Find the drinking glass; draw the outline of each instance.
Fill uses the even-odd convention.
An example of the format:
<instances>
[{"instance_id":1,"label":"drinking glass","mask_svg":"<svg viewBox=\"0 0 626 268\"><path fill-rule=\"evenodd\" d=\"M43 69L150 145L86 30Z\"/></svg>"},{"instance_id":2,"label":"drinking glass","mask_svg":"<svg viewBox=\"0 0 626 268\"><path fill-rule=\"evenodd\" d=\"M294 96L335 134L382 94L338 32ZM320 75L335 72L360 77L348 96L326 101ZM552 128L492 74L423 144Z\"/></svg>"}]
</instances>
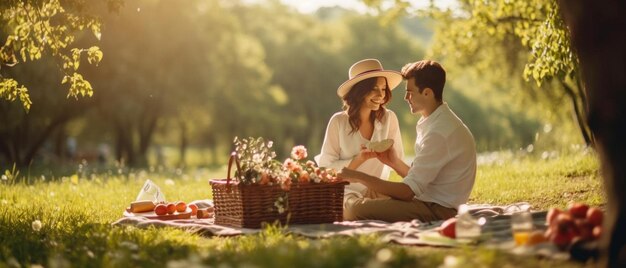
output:
<instances>
[{"instance_id":1,"label":"drinking glass","mask_svg":"<svg viewBox=\"0 0 626 268\"><path fill-rule=\"evenodd\" d=\"M533 230L533 222L531 213L527 211L519 212L513 214L511 218L511 226L513 235L516 245L526 245Z\"/></svg>"}]
</instances>

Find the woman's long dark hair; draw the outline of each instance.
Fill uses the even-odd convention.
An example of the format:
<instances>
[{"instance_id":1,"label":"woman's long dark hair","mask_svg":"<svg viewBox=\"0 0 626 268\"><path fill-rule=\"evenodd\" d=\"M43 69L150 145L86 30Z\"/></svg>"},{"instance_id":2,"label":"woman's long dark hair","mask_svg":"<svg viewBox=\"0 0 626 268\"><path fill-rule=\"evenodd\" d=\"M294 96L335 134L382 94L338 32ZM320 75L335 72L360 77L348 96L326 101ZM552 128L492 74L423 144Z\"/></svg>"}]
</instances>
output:
<instances>
[{"instance_id":1,"label":"woman's long dark hair","mask_svg":"<svg viewBox=\"0 0 626 268\"><path fill-rule=\"evenodd\" d=\"M359 112L366 95L372 90L376 84L378 77L372 77L359 82L353 86L351 90L343 96L343 109L349 114L349 121L351 128L350 134L359 130L361 123ZM385 96L381 108L371 113L369 119L373 124L375 120L381 121L385 113L385 106L391 99L392 94L389 88L386 77L385 82L386 86L385 91Z\"/></svg>"}]
</instances>

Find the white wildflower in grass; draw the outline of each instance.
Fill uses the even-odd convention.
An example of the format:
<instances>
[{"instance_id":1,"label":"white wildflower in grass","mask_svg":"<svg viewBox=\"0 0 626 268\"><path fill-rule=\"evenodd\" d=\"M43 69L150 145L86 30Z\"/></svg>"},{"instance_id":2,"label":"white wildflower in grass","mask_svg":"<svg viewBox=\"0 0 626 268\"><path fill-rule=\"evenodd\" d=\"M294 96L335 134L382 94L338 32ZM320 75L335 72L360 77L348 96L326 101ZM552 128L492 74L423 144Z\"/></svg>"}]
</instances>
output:
<instances>
[{"instance_id":1,"label":"white wildflower in grass","mask_svg":"<svg viewBox=\"0 0 626 268\"><path fill-rule=\"evenodd\" d=\"M175 182L171 179L166 179L165 181L165 185L171 186L175 185Z\"/></svg>"},{"instance_id":2,"label":"white wildflower in grass","mask_svg":"<svg viewBox=\"0 0 626 268\"><path fill-rule=\"evenodd\" d=\"M9 178L5 175L2 175L1 177L3 181L7 181L8 179Z\"/></svg>"},{"instance_id":3,"label":"white wildflower in grass","mask_svg":"<svg viewBox=\"0 0 626 268\"><path fill-rule=\"evenodd\" d=\"M40 231L42 227L42 224L40 220L37 220L33 221L31 225L32 225L32 229L35 231Z\"/></svg>"},{"instance_id":4,"label":"white wildflower in grass","mask_svg":"<svg viewBox=\"0 0 626 268\"><path fill-rule=\"evenodd\" d=\"M381 262L388 262L392 257L392 252L391 250L387 248L383 248L378 251L376 255L377 260Z\"/></svg>"},{"instance_id":5,"label":"white wildflower in grass","mask_svg":"<svg viewBox=\"0 0 626 268\"><path fill-rule=\"evenodd\" d=\"M464 262L462 258L459 258L455 256L449 255L445 257L443 263L440 267L443 268L450 268L463 267Z\"/></svg>"},{"instance_id":6,"label":"white wildflower in grass","mask_svg":"<svg viewBox=\"0 0 626 268\"><path fill-rule=\"evenodd\" d=\"M259 153L255 154L254 154L252 158L252 162L258 165L264 164L263 163L263 158L262 154L257 154Z\"/></svg>"}]
</instances>

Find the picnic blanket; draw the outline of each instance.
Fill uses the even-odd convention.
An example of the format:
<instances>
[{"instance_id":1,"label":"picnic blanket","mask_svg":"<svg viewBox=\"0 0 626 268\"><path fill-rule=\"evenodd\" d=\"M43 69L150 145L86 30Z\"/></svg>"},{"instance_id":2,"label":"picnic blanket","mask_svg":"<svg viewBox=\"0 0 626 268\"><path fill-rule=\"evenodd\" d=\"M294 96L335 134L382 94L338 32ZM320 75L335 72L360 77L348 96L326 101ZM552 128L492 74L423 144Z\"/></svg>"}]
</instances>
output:
<instances>
[{"instance_id":1,"label":"picnic blanket","mask_svg":"<svg viewBox=\"0 0 626 268\"><path fill-rule=\"evenodd\" d=\"M462 242L439 235L438 228L444 221L426 222L415 221L390 223L382 221L370 220L336 222L327 224L302 224L285 226L286 232L310 238L326 238L336 236L352 236L372 234L378 234L383 241L407 245L414 245L448 247L456 247L471 244L481 244L487 247L499 249L522 255L537 255L560 259L568 259L570 255L566 252L560 252L552 243L543 243L528 247L516 247L512 238L511 225L511 215L516 212L525 211L531 211L532 219L536 229L545 229L546 211L532 212L530 204L523 202L503 206L484 204L475 204L469 205L469 213L475 217L484 217L487 221L481 228L481 238L471 242ZM156 220L141 217L124 217L112 223L116 226L135 226L139 228L158 227L173 227L208 236L232 236L259 233L261 229L238 228L218 225L214 224L213 219ZM194 201L200 206L210 204L210 200Z\"/></svg>"}]
</instances>

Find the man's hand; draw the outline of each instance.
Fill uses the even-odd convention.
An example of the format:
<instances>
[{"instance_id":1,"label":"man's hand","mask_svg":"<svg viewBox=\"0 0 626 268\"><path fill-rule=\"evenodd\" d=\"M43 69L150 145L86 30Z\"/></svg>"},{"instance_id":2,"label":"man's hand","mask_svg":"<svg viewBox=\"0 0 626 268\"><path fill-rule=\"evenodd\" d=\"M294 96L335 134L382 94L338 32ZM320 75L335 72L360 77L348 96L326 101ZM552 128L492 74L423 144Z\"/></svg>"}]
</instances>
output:
<instances>
[{"instance_id":1,"label":"man's hand","mask_svg":"<svg viewBox=\"0 0 626 268\"><path fill-rule=\"evenodd\" d=\"M338 178L344 181L345 181L353 183L357 183L361 182L364 173L345 167L344 167L336 174Z\"/></svg>"},{"instance_id":2,"label":"man's hand","mask_svg":"<svg viewBox=\"0 0 626 268\"><path fill-rule=\"evenodd\" d=\"M397 155L397 154L394 147L392 145L388 150L379 153L375 153L377 158L383 163L393 168L394 167L394 163L398 160Z\"/></svg>"},{"instance_id":3,"label":"man's hand","mask_svg":"<svg viewBox=\"0 0 626 268\"><path fill-rule=\"evenodd\" d=\"M391 197L396 199L408 201L412 200L415 195L409 186L403 183L397 182L393 182L382 180L376 177L368 175L362 172L357 171L347 168L343 168L340 172L336 173L338 178L344 181L360 183L364 185L370 189L374 191Z\"/></svg>"},{"instance_id":4,"label":"man's hand","mask_svg":"<svg viewBox=\"0 0 626 268\"><path fill-rule=\"evenodd\" d=\"M409 167L402 159L398 158L397 154L393 146L385 151L380 153L376 153L377 159L386 165L392 168L396 173L402 177L405 177L408 173Z\"/></svg>"}]
</instances>

